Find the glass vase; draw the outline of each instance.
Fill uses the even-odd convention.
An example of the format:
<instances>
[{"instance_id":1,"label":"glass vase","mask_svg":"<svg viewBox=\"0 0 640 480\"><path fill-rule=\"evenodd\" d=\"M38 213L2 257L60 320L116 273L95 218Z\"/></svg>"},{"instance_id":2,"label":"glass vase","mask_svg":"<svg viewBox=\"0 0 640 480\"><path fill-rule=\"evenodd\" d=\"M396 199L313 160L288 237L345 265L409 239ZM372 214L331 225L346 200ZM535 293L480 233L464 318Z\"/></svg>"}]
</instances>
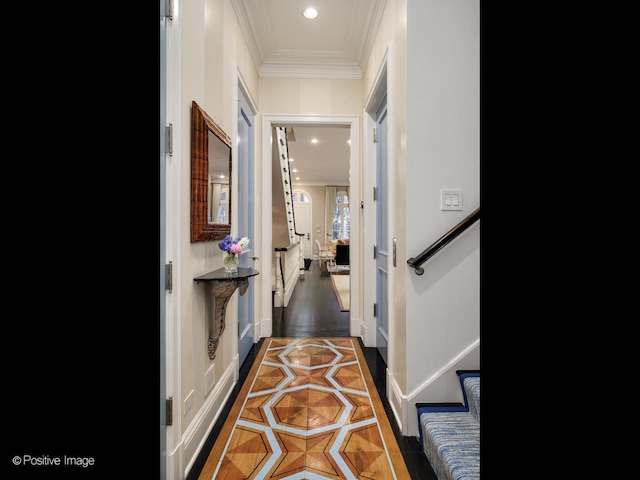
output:
<instances>
[{"instance_id":1,"label":"glass vase","mask_svg":"<svg viewBox=\"0 0 640 480\"><path fill-rule=\"evenodd\" d=\"M226 273L229 274L237 273L239 264L239 259L238 255L234 254L228 254L223 258L223 263Z\"/></svg>"}]
</instances>

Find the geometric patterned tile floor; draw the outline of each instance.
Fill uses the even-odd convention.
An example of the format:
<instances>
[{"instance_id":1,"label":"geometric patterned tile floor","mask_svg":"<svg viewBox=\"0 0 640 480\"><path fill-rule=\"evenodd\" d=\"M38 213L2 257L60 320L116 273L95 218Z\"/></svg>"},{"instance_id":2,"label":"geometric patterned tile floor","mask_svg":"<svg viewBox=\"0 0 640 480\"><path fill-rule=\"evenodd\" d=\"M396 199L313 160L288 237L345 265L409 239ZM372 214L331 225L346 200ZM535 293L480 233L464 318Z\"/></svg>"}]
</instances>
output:
<instances>
[{"instance_id":1,"label":"geometric patterned tile floor","mask_svg":"<svg viewBox=\"0 0 640 480\"><path fill-rule=\"evenodd\" d=\"M235 480L246 479L389 479L406 480L410 477L357 339L353 338L266 338L253 366L199 477L200 480L221 479Z\"/></svg>"}]
</instances>

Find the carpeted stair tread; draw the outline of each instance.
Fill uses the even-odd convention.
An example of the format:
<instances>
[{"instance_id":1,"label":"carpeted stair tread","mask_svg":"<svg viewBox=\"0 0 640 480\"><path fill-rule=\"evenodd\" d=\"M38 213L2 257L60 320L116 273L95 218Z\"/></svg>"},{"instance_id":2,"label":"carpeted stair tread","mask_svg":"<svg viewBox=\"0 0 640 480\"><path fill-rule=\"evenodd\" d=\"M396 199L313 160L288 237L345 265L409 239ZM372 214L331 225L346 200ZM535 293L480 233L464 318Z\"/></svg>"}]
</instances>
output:
<instances>
[{"instance_id":1,"label":"carpeted stair tread","mask_svg":"<svg viewBox=\"0 0 640 480\"><path fill-rule=\"evenodd\" d=\"M427 413L421 415L424 443L424 450L439 480L479 479L480 461L480 432L478 424L474 417L467 412L438 412L436 415Z\"/></svg>"},{"instance_id":2,"label":"carpeted stair tread","mask_svg":"<svg viewBox=\"0 0 640 480\"><path fill-rule=\"evenodd\" d=\"M472 377L466 377L463 381L464 390L466 397L470 413L479 421L480 419L480 376L474 376Z\"/></svg>"},{"instance_id":3,"label":"carpeted stair tread","mask_svg":"<svg viewBox=\"0 0 640 480\"><path fill-rule=\"evenodd\" d=\"M416 404L418 411L420 438L425 453L439 480L476 480L480 478L480 373L476 371L457 371L464 399L464 404L452 402L448 403Z\"/></svg>"}]
</instances>

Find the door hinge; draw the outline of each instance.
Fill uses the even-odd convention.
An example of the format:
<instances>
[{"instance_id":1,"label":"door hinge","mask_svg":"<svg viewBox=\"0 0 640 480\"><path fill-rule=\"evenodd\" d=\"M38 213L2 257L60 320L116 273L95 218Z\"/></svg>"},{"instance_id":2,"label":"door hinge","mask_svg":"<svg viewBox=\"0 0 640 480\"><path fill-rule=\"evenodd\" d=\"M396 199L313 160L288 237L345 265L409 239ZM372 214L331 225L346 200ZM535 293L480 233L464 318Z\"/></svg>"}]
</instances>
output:
<instances>
[{"instance_id":1,"label":"door hinge","mask_svg":"<svg viewBox=\"0 0 640 480\"><path fill-rule=\"evenodd\" d=\"M396 242L397 244L397 240L394 236L393 241L393 250L392 248L393 254L393 267L396 267L396 255L397 249Z\"/></svg>"},{"instance_id":2,"label":"door hinge","mask_svg":"<svg viewBox=\"0 0 640 480\"><path fill-rule=\"evenodd\" d=\"M374 245L373 248L373 259L375 260L377 257L377 245Z\"/></svg>"},{"instance_id":3,"label":"door hinge","mask_svg":"<svg viewBox=\"0 0 640 480\"><path fill-rule=\"evenodd\" d=\"M173 404L173 400L171 396L166 399L166 425L168 426L172 426L172 422L173 418L172 419Z\"/></svg>"},{"instance_id":4,"label":"door hinge","mask_svg":"<svg viewBox=\"0 0 640 480\"><path fill-rule=\"evenodd\" d=\"M377 127L374 127L373 132L373 142L376 143L377 143Z\"/></svg>"},{"instance_id":5,"label":"door hinge","mask_svg":"<svg viewBox=\"0 0 640 480\"><path fill-rule=\"evenodd\" d=\"M173 19L173 0L165 0L165 18L172 19Z\"/></svg>"},{"instance_id":6,"label":"door hinge","mask_svg":"<svg viewBox=\"0 0 640 480\"><path fill-rule=\"evenodd\" d=\"M169 261L169 263L165 265L165 289L169 291L169 293L172 293L172 261Z\"/></svg>"},{"instance_id":7,"label":"door hinge","mask_svg":"<svg viewBox=\"0 0 640 480\"><path fill-rule=\"evenodd\" d=\"M376 317L377 317L377 303L374 303L373 306L373 316Z\"/></svg>"},{"instance_id":8,"label":"door hinge","mask_svg":"<svg viewBox=\"0 0 640 480\"><path fill-rule=\"evenodd\" d=\"M166 128L166 133L165 131L166 139L166 153L168 153L171 157L173 153L173 148L172 133L173 131L172 124L169 124Z\"/></svg>"},{"instance_id":9,"label":"door hinge","mask_svg":"<svg viewBox=\"0 0 640 480\"><path fill-rule=\"evenodd\" d=\"M373 188L373 201L377 201L377 188L375 185Z\"/></svg>"}]
</instances>

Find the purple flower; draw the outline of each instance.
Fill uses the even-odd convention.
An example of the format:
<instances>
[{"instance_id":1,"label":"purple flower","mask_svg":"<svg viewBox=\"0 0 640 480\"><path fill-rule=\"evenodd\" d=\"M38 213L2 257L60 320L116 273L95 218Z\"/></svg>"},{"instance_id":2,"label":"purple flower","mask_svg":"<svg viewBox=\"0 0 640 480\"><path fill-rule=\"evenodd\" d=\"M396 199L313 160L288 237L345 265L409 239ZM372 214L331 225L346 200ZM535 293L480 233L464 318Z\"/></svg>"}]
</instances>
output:
<instances>
[{"instance_id":1,"label":"purple flower","mask_svg":"<svg viewBox=\"0 0 640 480\"><path fill-rule=\"evenodd\" d=\"M227 235L223 240L219 242L219 248L224 251L226 252L230 252L233 241L231 235Z\"/></svg>"},{"instance_id":2,"label":"purple flower","mask_svg":"<svg viewBox=\"0 0 640 480\"><path fill-rule=\"evenodd\" d=\"M223 240L219 242L219 248L224 251L230 253L237 254L242 252L243 248L249 244L249 239L246 237L238 237L234 240L231 235L227 235Z\"/></svg>"}]
</instances>

